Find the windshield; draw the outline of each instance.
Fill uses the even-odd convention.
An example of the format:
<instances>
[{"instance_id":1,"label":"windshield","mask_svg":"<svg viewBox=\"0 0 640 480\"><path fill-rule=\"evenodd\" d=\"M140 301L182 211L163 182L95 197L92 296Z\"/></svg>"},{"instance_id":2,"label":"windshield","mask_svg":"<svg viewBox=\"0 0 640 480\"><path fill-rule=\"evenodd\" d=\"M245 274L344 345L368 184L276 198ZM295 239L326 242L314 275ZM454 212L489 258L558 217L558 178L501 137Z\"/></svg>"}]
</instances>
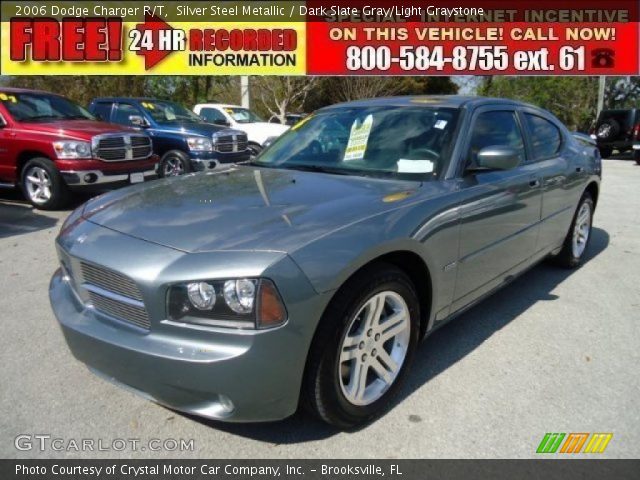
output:
<instances>
[{"instance_id":1,"label":"windshield","mask_svg":"<svg viewBox=\"0 0 640 480\"><path fill-rule=\"evenodd\" d=\"M305 118L282 136L259 156L253 163L258 166L320 171L339 174L386 176L410 179L425 179L436 178L446 165L453 145L453 137L458 117L458 110L450 108L410 107L360 107L356 108L342 108L319 113Z\"/></svg>"},{"instance_id":2,"label":"windshield","mask_svg":"<svg viewBox=\"0 0 640 480\"><path fill-rule=\"evenodd\" d=\"M90 113L80 106L61 96L43 93L36 93L0 92L0 100L11 115L16 121L25 122L34 122L39 121L43 122L61 120L92 120L96 119Z\"/></svg>"},{"instance_id":3,"label":"windshield","mask_svg":"<svg viewBox=\"0 0 640 480\"><path fill-rule=\"evenodd\" d=\"M158 124L163 124L185 122L192 122L203 123L203 120L199 116L177 103L166 101L142 101L140 104Z\"/></svg>"},{"instance_id":4,"label":"windshield","mask_svg":"<svg viewBox=\"0 0 640 480\"><path fill-rule=\"evenodd\" d=\"M248 109L244 108L229 107L225 107L225 111L238 123L249 123L264 122L264 120L254 113Z\"/></svg>"}]
</instances>

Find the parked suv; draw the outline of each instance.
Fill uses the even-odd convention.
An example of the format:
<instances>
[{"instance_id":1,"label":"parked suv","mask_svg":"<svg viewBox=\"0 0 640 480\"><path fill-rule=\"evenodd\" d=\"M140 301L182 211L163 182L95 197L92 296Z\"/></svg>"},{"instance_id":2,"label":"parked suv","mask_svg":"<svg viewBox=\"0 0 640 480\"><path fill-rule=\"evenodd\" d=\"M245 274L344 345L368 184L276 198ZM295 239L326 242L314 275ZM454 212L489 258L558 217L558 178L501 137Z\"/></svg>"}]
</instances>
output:
<instances>
[{"instance_id":1,"label":"parked suv","mask_svg":"<svg viewBox=\"0 0 640 480\"><path fill-rule=\"evenodd\" d=\"M152 136L154 152L160 156L159 176L173 176L195 171L202 171L215 168L219 163L235 163L249 160L250 152L247 147L247 137L244 132L208 123L183 106L175 102L150 98L123 98L95 98L88 109L102 120L139 129Z\"/></svg>"},{"instance_id":2,"label":"parked suv","mask_svg":"<svg viewBox=\"0 0 640 480\"><path fill-rule=\"evenodd\" d=\"M593 134L595 138L602 157L606 158L610 156L614 149L623 152L632 150L634 158L639 165L640 163L640 109L625 109L623 110L603 110L598 117Z\"/></svg>"},{"instance_id":3,"label":"parked suv","mask_svg":"<svg viewBox=\"0 0 640 480\"><path fill-rule=\"evenodd\" d=\"M43 209L54 209L63 207L69 199L71 190L101 187L140 182L156 177L157 156L153 155L151 138L143 133L97 121L89 112L64 97L46 92L22 89L2 88L0 92L0 182L1 186L21 187L26 197L35 207Z\"/></svg>"},{"instance_id":4,"label":"parked suv","mask_svg":"<svg viewBox=\"0 0 640 480\"><path fill-rule=\"evenodd\" d=\"M289 126L266 122L252 111L246 108L235 105L212 103L199 104L194 107L194 112L207 122L213 123L218 125L231 127L245 132L248 137L248 145L251 152L252 156L257 156L264 148L264 143L268 138L279 136L288 130Z\"/></svg>"}]
</instances>

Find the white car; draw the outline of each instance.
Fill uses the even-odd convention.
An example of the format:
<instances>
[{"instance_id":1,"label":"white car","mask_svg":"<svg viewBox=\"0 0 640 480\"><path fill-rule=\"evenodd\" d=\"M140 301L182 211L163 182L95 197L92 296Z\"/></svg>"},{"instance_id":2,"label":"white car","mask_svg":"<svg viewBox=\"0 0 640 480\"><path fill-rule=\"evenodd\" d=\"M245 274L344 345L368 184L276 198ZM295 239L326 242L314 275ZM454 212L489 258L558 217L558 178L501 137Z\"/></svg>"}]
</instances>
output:
<instances>
[{"instance_id":1,"label":"white car","mask_svg":"<svg viewBox=\"0 0 640 480\"><path fill-rule=\"evenodd\" d=\"M227 104L206 103L196 105L193 110L197 114L207 122L230 127L245 132L248 137L248 146L254 156L261 152L267 139L272 139L281 135L290 128L290 126L266 122L249 109L240 106Z\"/></svg>"}]
</instances>

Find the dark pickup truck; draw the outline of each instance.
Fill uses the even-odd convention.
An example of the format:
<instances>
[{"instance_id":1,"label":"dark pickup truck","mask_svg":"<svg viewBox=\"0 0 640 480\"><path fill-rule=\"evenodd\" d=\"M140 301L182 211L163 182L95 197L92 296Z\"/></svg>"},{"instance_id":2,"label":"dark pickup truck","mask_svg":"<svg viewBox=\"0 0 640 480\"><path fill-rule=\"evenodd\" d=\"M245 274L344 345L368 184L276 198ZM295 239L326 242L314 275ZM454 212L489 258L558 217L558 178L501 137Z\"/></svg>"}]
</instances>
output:
<instances>
[{"instance_id":1,"label":"dark pickup truck","mask_svg":"<svg viewBox=\"0 0 640 480\"><path fill-rule=\"evenodd\" d=\"M12 88L0 88L0 187L20 187L29 201L37 208L44 209L63 208L67 203L73 190L100 190L120 185L142 182L156 177L157 156L153 154L151 138L145 133L115 125L97 121L89 112L62 96L47 92Z\"/></svg>"},{"instance_id":2,"label":"dark pickup truck","mask_svg":"<svg viewBox=\"0 0 640 480\"><path fill-rule=\"evenodd\" d=\"M178 103L170 101L147 98L110 97L93 99L89 107L90 112L105 121L138 129L152 137L154 153L160 156L159 175L163 177L213 169L219 164L244 162L250 159L247 136L244 132L204 122L200 117Z\"/></svg>"}]
</instances>

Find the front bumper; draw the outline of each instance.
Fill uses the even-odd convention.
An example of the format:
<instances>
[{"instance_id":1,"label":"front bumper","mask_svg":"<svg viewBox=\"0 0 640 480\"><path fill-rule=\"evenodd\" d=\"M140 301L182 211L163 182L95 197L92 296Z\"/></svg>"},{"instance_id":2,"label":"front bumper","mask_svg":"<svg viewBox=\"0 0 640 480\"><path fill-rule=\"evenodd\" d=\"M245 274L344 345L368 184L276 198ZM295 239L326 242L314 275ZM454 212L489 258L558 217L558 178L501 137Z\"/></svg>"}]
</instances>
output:
<instances>
[{"instance_id":1,"label":"front bumper","mask_svg":"<svg viewBox=\"0 0 640 480\"><path fill-rule=\"evenodd\" d=\"M151 180L157 178L157 169L155 165L153 168L144 170L113 173L107 172L100 170L68 170L60 172L68 186L77 187L104 185L123 183L130 183L132 174L142 174L144 181Z\"/></svg>"},{"instance_id":2,"label":"front bumper","mask_svg":"<svg viewBox=\"0 0 640 480\"><path fill-rule=\"evenodd\" d=\"M214 169L220 164L228 164L244 162L250 160L250 151L247 150L243 152L222 153L216 152L190 152L191 167L193 171L198 172Z\"/></svg>"},{"instance_id":3,"label":"front bumper","mask_svg":"<svg viewBox=\"0 0 640 480\"><path fill-rule=\"evenodd\" d=\"M66 265L99 257L105 267L127 275L139 284L151 319L151 326L147 331L106 315L93 307L74 286L77 280L69 280L59 269L51 280L49 294L52 307L70 349L75 357L101 376L173 409L208 418L236 422L272 421L285 418L296 411L308 349L320 315L329 299L328 295L317 295L293 261L285 257L264 270L257 266L272 262L273 254L245 253L237 258L235 253L187 254L114 232L85 221L58 239L58 253ZM259 270L278 284L290 317L283 326L269 330L243 330L189 326L165 320L165 293L167 285L185 279L180 275L208 276L197 269L221 272L229 265L239 265L243 260L254 267L243 267L247 275L255 276ZM88 239L79 243L75 238ZM255 255L265 258L255 261ZM234 409L228 409L230 399Z\"/></svg>"}]
</instances>

